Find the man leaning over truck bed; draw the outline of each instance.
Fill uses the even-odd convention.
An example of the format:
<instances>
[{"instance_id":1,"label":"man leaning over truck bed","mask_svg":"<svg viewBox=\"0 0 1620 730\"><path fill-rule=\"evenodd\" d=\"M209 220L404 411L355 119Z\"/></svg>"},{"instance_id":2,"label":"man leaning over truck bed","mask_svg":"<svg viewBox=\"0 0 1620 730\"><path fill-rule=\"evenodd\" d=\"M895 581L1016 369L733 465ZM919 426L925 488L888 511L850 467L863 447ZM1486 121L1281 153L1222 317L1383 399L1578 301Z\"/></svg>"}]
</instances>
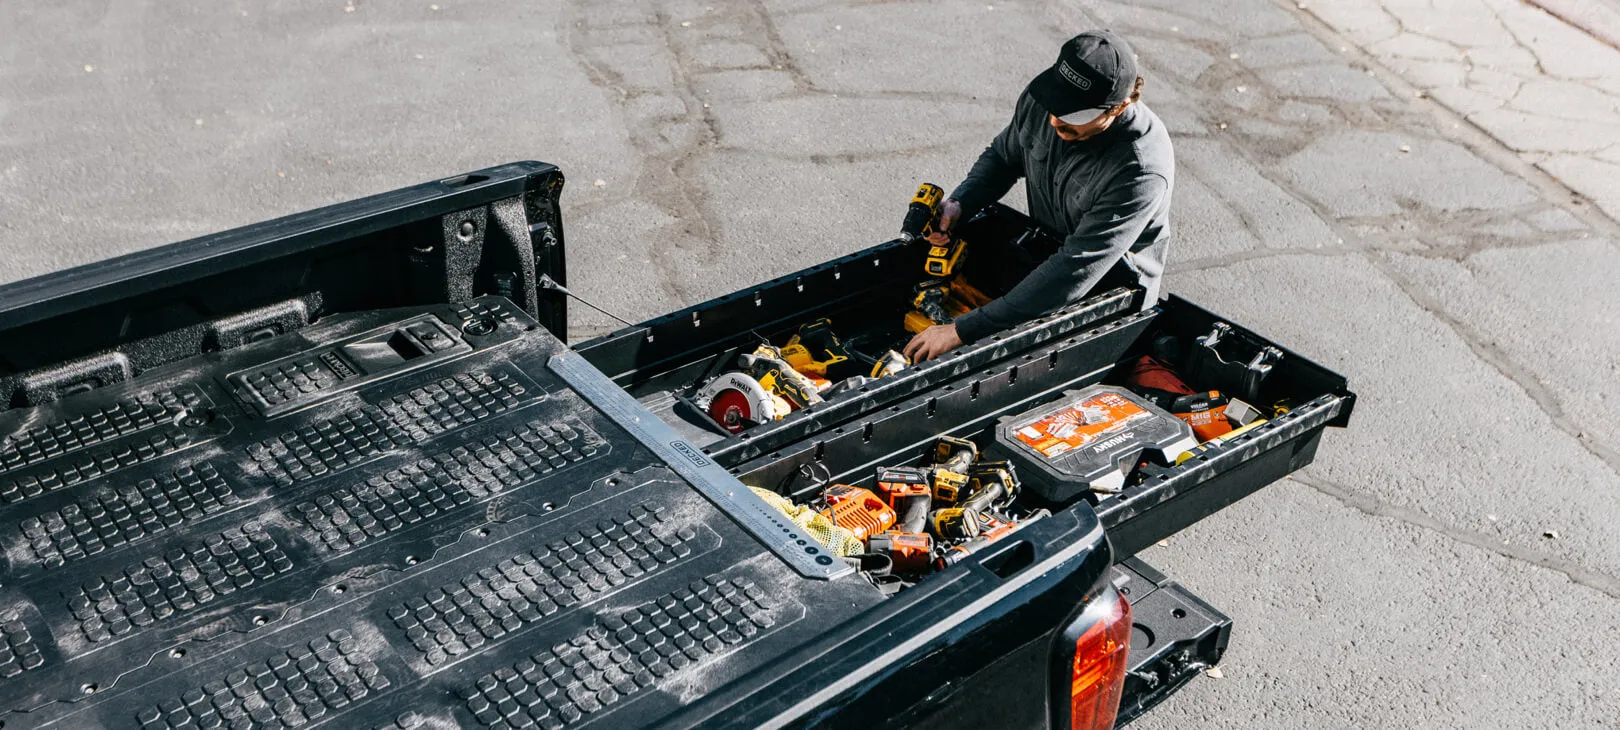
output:
<instances>
[{"instance_id":1,"label":"man leaning over truck bed","mask_svg":"<svg viewBox=\"0 0 1620 730\"><path fill-rule=\"evenodd\" d=\"M1055 64L1035 78L1019 98L1011 123L995 137L942 208L933 242L947 244L949 228L1005 195L1020 177L1025 178L1029 214L1035 221L1065 236L1062 245L1005 295L946 324L933 326L914 336L903 352L915 362L931 359L966 344L1076 302L1101 285L1137 284L1146 290L1145 307L1156 302L1166 257L1169 211L1174 178L1173 148L1164 123L1139 100L1143 84L1130 45L1108 30L1082 33L1065 43Z\"/></svg>"}]
</instances>

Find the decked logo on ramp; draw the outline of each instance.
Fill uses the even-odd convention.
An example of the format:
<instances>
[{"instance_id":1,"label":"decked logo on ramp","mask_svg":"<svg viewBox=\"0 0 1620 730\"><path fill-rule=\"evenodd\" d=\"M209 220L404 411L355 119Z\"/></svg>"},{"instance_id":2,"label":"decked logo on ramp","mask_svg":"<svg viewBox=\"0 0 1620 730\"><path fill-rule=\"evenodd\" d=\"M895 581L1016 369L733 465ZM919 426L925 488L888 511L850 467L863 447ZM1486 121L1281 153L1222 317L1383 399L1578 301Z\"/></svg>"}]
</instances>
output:
<instances>
[{"instance_id":1,"label":"decked logo on ramp","mask_svg":"<svg viewBox=\"0 0 1620 730\"><path fill-rule=\"evenodd\" d=\"M702 467L708 466L711 462L693 447L682 439L669 442L670 446L680 453L690 461L697 466Z\"/></svg>"}]
</instances>

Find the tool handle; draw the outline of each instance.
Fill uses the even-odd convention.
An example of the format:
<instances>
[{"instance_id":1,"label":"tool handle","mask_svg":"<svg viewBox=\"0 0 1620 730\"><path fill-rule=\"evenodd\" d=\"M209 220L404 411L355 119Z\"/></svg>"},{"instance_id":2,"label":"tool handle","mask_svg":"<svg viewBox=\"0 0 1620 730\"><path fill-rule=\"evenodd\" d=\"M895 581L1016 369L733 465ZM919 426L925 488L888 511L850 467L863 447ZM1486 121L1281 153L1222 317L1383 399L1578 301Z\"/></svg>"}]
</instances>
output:
<instances>
[{"instance_id":1,"label":"tool handle","mask_svg":"<svg viewBox=\"0 0 1620 730\"><path fill-rule=\"evenodd\" d=\"M900 512L897 527L898 531L910 533L922 533L926 528L928 521L931 500L929 496L925 495L916 495L906 498L900 506Z\"/></svg>"},{"instance_id":2,"label":"tool handle","mask_svg":"<svg viewBox=\"0 0 1620 730\"><path fill-rule=\"evenodd\" d=\"M994 503L1007 495L1007 486L997 481L985 485L980 489L971 495L959 505L967 513L978 514L990 509Z\"/></svg>"},{"instance_id":3,"label":"tool handle","mask_svg":"<svg viewBox=\"0 0 1620 730\"><path fill-rule=\"evenodd\" d=\"M975 456L969 449L961 449L956 452L948 459L940 465L940 468L959 473L967 473L972 463Z\"/></svg>"}]
</instances>

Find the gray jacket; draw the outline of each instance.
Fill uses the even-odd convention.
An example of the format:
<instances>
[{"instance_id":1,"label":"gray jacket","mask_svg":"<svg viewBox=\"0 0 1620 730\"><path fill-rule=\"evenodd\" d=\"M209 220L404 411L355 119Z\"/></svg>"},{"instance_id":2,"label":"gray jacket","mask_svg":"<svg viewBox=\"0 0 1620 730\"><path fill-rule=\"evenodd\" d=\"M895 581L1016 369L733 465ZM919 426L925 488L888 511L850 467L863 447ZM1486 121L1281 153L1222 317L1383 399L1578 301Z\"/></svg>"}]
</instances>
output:
<instances>
[{"instance_id":1,"label":"gray jacket","mask_svg":"<svg viewBox=\"0 0 1620 730\"><path fill-rule=\"evenodd\" d=\"M967 343L1051 312L1086 296L1110 271L1147 289L1145 308L1157 302L1166 257L1170 203L1174 179L1174 160L1170 138L1162 121L1142 103L1132 103L1107 131L1088 140L1064 142L1049 125L1047 112L1026 93L1020 97L1011 123L989 145L951 196L961 202L963 221L1006 194L1020 177L1025 177L1029 212L1033 219L1065 237L1062 246L1005 295L955 320L960 338Z\"/></svg>"}]
</instances>

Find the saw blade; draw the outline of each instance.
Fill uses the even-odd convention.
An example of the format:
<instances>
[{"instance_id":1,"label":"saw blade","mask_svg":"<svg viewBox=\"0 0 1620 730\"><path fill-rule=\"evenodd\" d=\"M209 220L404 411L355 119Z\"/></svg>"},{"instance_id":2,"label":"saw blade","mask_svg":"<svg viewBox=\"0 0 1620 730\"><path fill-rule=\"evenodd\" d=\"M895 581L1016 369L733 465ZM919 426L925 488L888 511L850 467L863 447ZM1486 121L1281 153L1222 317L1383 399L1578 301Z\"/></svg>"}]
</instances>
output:
<instances>
[{"instance_id":1,"label":"saw blade","mask_svg":"<svg viewBox=\"0 0 1620 730\"><path fill-rule=\"evenodd\" d=\"M712 419L730 433L738 433L750 426L780 417L772 400L772 395L761 383L744 373L733 372L722 375L703 387L696 396L697 403L705 409Z\"/></svg>"},{"instance_id":2,"label":"saw blade","mask_svg":"<svg viewBox=\"0 0 1620 730\"><path fill-rule=\"evenodd\" d=\"M755 421L755 405L742 391L728 388L717 393L713 399L709 408L709 414L722 428L731 433L739 433L748 425Z\"/></svg>"}]
</instances>

